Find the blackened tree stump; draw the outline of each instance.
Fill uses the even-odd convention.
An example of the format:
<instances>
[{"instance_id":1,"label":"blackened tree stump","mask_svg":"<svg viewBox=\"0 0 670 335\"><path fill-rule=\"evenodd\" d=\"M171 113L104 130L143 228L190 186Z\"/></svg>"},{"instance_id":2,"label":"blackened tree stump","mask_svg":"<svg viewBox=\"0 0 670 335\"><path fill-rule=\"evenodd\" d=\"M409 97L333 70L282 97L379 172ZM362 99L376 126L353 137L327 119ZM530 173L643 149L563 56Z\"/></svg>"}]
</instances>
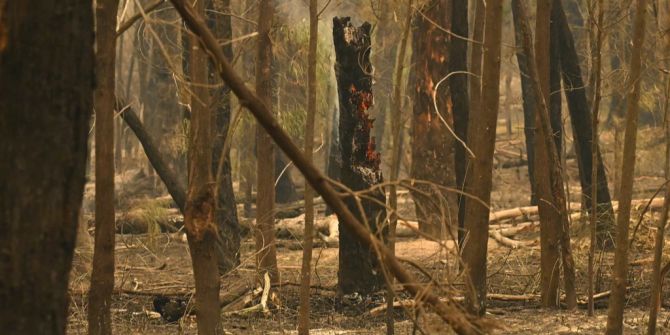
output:
<instances>
[{"instance_id":1,"label":"blackened tree stump","mask_svg":"<svg viewBox=\"0 0 670 335\"><path fill-rule=\"evenodd\" d=\"M340 18L334 17L333 22L333 33L336 58L335 68L337 79L340 112L339 123L340 147L341 154L340 181L353 191L366 190L383 181L380 165L380 154L375 149L375 138L371 136L373 121L367 112L373 103L372 84L372 66L370 62L371 41L370 39L371 25L367 22L358 27L353 26L349 17ZM339 226L340 234L338 283L340 295L354 293L367 294L380 289L384 284L382 273L378 267L379 263L374 251L358 242L351 230L340 222ZM384 207L368 199L361 199L362 214L356 199L352 196L347 196L345 202L351 212L375 234L384 239L386 232L381 226L387 214ZM386 195L379 188L366 194L384 204Z\"/></svg>"}]
</instances>

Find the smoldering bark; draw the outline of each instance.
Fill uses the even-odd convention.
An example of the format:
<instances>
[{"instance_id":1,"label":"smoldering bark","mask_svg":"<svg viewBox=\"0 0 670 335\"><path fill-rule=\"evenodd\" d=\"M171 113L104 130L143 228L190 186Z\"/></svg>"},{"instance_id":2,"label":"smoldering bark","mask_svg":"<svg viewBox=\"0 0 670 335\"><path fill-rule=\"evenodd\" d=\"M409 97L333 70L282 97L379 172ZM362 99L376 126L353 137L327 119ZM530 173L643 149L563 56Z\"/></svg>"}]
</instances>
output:
<instances>
[{"instance_id":1,"label":"smoldering bark","mask_svg":"<svg viewBox=\"0 0 670 335\"><path fill-rule=\"evenodd\" d=\"M93 2L66 0L61 1L37 0L33 1L6 1L1 5L3 14L0 20L0 125L0 222L3 232L0 236L0 302L0 329L7 334L64 334L67 326L68 306L68 277L73 257L78 218L83 196L87 154L87 141L93 104L94 70Z\"/></svg>"},{"instance_id":2,"label":"smoldering bark","mask_svg":"<svg viewBox=\"0 0 670 335\"><path fill-rule=\"evenodd\" d=\"M411 176L415 179L428 181L441 186L452 187L456 185L454 162L454 138L448 130L446 124L453 128L453 112L448 81L439 86L439 92L435 92L437 83L449 73L448 57L449 53L448 34L421 15L417 15L413 35L413 60L414 100L412 134L412 155ZM422 184L417 186L418 191L411 191L415 202L417 216L422 231L434 237L442 239L453 236L458 216L457 212L458 206L455 194L440 190L430 185ZM443 27L449 27L448 0L432 0L421 9L425 15ZM434 95L436 99L437 111L433 100Z\"/></svg>"},{"instance_id":3,"label":"smoldering bark","mask_svg":"<svg viewBox=\"0 0 670 335\"><path fill-rule=\"evenodd\" d=\"M552 12L552 21L557 26L560 52L561 69L574 137L575 149L576 149L583 203L590 203L590 197L593 184L591 171L593 166L592 141L593 128L592 123L592 112L587 97L578 56L568 23L560 1L554 0ZM597 236L599 245L605 246L612 235L614 215L607 180L607 176L599 149L597 155L598 172L597 187L598 219ZM586 206L588 211L592 211L590 206Z\"/></svg>"},{"instance_id":4,"label":"smoldering bark","mask_svg":"<svg viewBox=\"0 0 670 335\"><path fill-rule=\"evenodd\" d=\"M380 166L380 154L375 151L375 141L371 138L372 122L366 110L372 105L372 84L370 56L370 37L371 25L367 22L358 27L353 26L349 17L340 18L336 17L333 20L333 34L336 57L335 69L337 78L340 112L339 127L341 160L340 181L354 191L365 190L383 181ZM340 238L338 284L340 294L349 294L355 292L366 294L376 291L382 287L384 283L382 272L378 267L379 262L373 250L359 242L350 228L339 222ZM355 198L347 195L345 202L348 208L363 224L367 223L372 233L385 237L385 230L379 229L386 215L384 207L369 200L361 200L363 212L360 211ZM385 204L385 194L377 188L367 194Z\"/></svg>"}]
</instances>

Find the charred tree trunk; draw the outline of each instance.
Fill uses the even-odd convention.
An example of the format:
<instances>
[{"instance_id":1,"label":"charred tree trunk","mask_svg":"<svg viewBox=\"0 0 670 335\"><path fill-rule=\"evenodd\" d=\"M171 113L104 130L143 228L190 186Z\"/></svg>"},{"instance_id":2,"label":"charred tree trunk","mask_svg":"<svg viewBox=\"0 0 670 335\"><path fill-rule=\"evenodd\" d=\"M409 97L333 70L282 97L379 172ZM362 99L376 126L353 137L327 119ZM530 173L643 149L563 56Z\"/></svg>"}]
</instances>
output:
<instances>
[{"instance_id":1,"label":"charred tree trunk","mask_svg":"<svg viewBox=\"0 0 670 335\"><path fill-rule=\"evenodd\" d=\"M335 17L333 21L333 34L336 57L335 69L337 78L340 110L339 127L341 159L340 181L354 191L366 190L383 181L380 166L380 154L375 151L375 141L371 138L372 122L367 111L372 106L372 66L370 62L370 38L371 24L365 23L359 27L354 27L348 17L341 18ZM354 292L366 294L379 290L384 284L382 272L378 267L379 263L374 251L359 242L350 228L340 222L339 226L340 234L338 283L340 294L350 294ZM385 235L385 231L380 228L386 215L384 207L370 200L361 200L363 212L359 210L357 199L352 196L346 196L345 202L350 211L358 218L361 223L366 224L373 234ZM385 204L385 195L381 190L377 189L367 194Z\"/></svg>"},{"instance_id":2,"label":"charred tree trunk","mask_svg":"<svg viewBox=\"0 0 670 335\"><path fill-rule=\"evenodd\" d=\"M72 262L79 213L84 189L89 125L93 102L94 64L93 44L93 5L91 1L72 1L33 0L3 2L0 24L0 122L0 227L3 232L0 236L0 302L0 328L4 334L64 334L67 326L68 306L68 276Z\"/></svg>"},{"instance_id":3,"label":"charred tree trunk","mask_svg":"<svg viewBox=\"0 0 670 335\"><path fill-rule=\"evenodd\" d=\"M436 22L442 27L449 27L448 0L434 0L429 2L421 9L426 17L417 14L415 29L413 33L413 57L414 101L412 135L412 155L411 178L428 181L441 186L452 187L456 185L454 162L454 137L449 131L446 124L453 128L453 112L448 82L436 87L439 81L449 74L448 56L449 52L449 35L434 24ZM456 195L450 192L439 191L436 187L426 184L416 185L417 191L411 191L415 204L420 230L431 236L442 239L453 236L455 232L452 228L457 224L458 208Z\"/></svg>"},{"instance_id":4,"label":"charred tree trunk","mask_svg":"<svg viewBox=\"0 0 670 335\"><path fill-rule=\"evenodd\" d=\"M592 157L592 138L593 130L591 114L591 110L586 96L586 92L575 44L560 0L553 0L552 23L556 25L558 32L558 44L559 42L561 68L565 90L575 141L575 145L578 161L581 188L585 203L590 203L590 196L593 183L591 173L593 164ZM597 158L598 177L596 181L598 209L596 215L598 219L597 235L598 245L603 246L610 245L612 229L614 217L607 181L607 177L599 150L596 152Z\"/></svg>"},{"instance_id":5,"label":"charred tree trunk","mask_svg":"<svg viewBox=\"0 0 670 335\"><path fill-rule=\"evenodd\" d=\"M274 226L275 178L275 157L274 146L269 135L262 128L258 123L256 128L257 160L257 186L256 209L256 245L258 270L261 277L267 272L270 276L272 283L277 283L279 279L279 273L277 267ZM274 0L261 0L259 4L257 59L256 60L256 92L270 110L272 110L272 61L273 57L272 44L270 36L274 14Z\"/></svg>"},{"instance_id":6,"label":"charred tree trunk","mask_svg":"<svg viewBox=\"0 0 670 335\"><path fill-rule=\"evenodd\" d=\"M114 260L115 238L114 183L114 128L115 82L116 29L118 5L118 0L96 0L96 87L94 96L95 110L95 239L90 289L88 303L88 332L95 335L112 333L112 324L110 308L114 282L115 258Z\"/></svg>"},{"instance_id":7,"label":"charred tree trunk","mask_svg":"<svg viewBox=\"0 0 670 335\"><path fill-rule=\"evenodd\" d=\"M231 107L230 90L225 84L222 88L212 90L213 125L212 170L214 174L215 185L217 196L215 220L218 231L217 247L219 252L218 266L220 274L224 274L232 270L240 264L240 227L237 215L236 204L232 181L230 156L229 151L224 146L228 135L231 119ZM216 6L214 1L210 0L208 4L208 24L217 36L225 41L232 40L231 15L220 15L215 13L230 13L230 0L220 1L221 7ZM209 74L211 83L223 85L210 64ZM222 47L225 54L231 61L233 56L232 44L228 43Z\"/></svg>"},{"instance_id":8,"label":"charred tree trunk","mask_svg":"<svg viewBox=\"0 0 670 335\"><path fill-rule=\"evenodd\" d=\"M468 42L464 39L468 37L468 16L462 14L468 12L468 0L452 0L451 32L461 37L451 37L451 42L449 58L449 64L450 72L465 72L468 70L467 65L467 54ZM467 132L469 112L468 77L466 74L454 74L450 79L449 84L453 107L453 119L455 134L464 141L467 140ZM454 142L454 159L456 184L458 188L462 188L465 180L467 163L467 159L465 147L460 142ZM463 245L464 233L465 202L461 195L458 195L458 237L459 245Z\"/></svg>"},{"instance_id":9,"label":"charred tree trunk","mask_svg":"<svg viewBox=\"0 0 670 335\"><path fill-rule=\"evenodd\" d=\"M492 185L493 155L495 146L496 130L499 102L499 86L500 78L503 0L488 1L485 11L486 24L485 29L486 38L483 47L482 92L481 106L470 114L470 121L468 125L468 144L475 157L471 159L472 167L466 182L466 191L489 205ZM466 232L469 236L463 250L463 258L466 273L474 288L473 295L466 295L466 307L472 313L483 315L486 308L487 253L489 220L489 209L479 202L471 200L466 200Z\"/></svg>"},{"instance_id":10,"label":"charred tree trunk","mask_svg":"<svg viewBox=\"0 0 670 335\"><path fill-rule=\"evenodd\" d=\"M527 158L528 165L527 165L530 184L531 196L531 205L537 205L537 190L535 174L535 113L537 106L537 98L534 94L531 81L528 76L529 70L528 58L522 48L523 38L521 34L521 22L513 6L513 17L515 36L516 52L516 56L520 74L520 78L523 102L524 130Z\"/></svg>"}]
</instances>

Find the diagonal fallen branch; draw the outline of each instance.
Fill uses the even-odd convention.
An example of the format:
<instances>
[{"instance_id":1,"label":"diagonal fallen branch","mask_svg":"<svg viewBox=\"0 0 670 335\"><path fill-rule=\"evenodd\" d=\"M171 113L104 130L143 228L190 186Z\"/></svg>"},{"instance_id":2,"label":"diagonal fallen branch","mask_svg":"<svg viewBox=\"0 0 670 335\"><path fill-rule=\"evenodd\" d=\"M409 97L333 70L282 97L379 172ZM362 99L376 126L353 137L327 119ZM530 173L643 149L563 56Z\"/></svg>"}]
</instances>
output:
<instances>
[{"instance_id":1,"label":"diagonal fallen branch","mask_svg":"<svg viewBox=\"0 0 670 335\"><path fill-rule=\"evenodd\" d=\"M347 208L336 191L332 187L325 176L303 156L302 150L297 147L286 132L281 128L264 103L248 88L229 63L211 31L207 27L203 19L188 6L184 0L170 0L189 28L200 38L205 50L209 53L213 64L223 81L227 83L243 105L248 108L258 122L293 162L313 188L320 194L326 202L338 216L342 224L346 225L361 242L377 252L380 260L398 280L408 292L416 296L422 296L424 302L432 306L437 314L459 334L480 334L493 327L491 323L472 315L465 313L452 301L443 302L432 292L424 290L422 286L399 262L395 256L369 231L361 224Z\"/></svg>"}]
</instances>

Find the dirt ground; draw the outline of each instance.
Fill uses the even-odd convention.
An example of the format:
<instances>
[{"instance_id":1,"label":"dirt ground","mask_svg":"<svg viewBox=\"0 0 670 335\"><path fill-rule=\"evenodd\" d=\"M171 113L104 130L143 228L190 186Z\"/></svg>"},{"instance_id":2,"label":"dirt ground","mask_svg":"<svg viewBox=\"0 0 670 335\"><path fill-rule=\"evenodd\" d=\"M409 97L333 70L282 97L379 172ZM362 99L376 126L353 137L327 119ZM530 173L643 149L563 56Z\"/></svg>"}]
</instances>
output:
<instances>
[{"instance_id":1,"label":"dirt ground","mask_svg":"<svg viewBox=\"0 0 670 335\"><path fill-rule=\"evenodd\" d=\"M164 233L151 237L146 234L117 235L116 258L116 288L112 309L115 334L196 334L196 324L193 316L187 316L175 323L167 323L153 312L153 300L156 294L187 299L193 292L192 269L187 245L180 235ZM336 248L316 248L314 252L311 300L311 318L312 334L385 334L385 313L374 314L369 311L384 304L384 292L351 304L342 304L336 295L338 253ZM495 334L602 334L606 325L607 299L597 300L595 317L588 317L583 304L575 311L549 310L539 307L539 297L524 301L490 300L486 317L500 326ZM269 304L269 311L239 315L225 310L221 313L226 334L295 334L298 303L298 285L302 251L295 248L297 241L281 240L278 244L278 259L282 280ZM539 244L513 249L502 245L491 239L489 243L488 292L492 294L539 295ZM656 213L647 213L641 223L631 247L628 300L624 323L626 334L642 334L646 332L650 272ZM397 254L420 265L457 297L463 293L463 280L458 275L457 259L451 242L442 245L422 239L404 238L397 243ZM527 205L528 199L526 167L499 169L494 173L493 210ZM427 310L410 308L395 310L395 334L451 334L444 324ZM241 252L242 263L236 271L222 279L222 296L245 287L251 290L261 286L254 269L253 241L246 236ZM635 199L649 197L662 182L654 153L660 152L660 145L639 152ZM71 299L68 332L74 334L86 334L86 292L89 279L85 273L71 279ZM572 232L573 249L577 270L578 299L586 298L587 235L584 229L575 228ZM596 292L608 291L613 253L606 252L599 255L598 269L600 273ZM670 295L664 293L659 322L659 334L670 333ZM571 189L579 190L574 160L567 160ZM528 241L538 240L540 233L536 230L523 233L513 238ZM641 209L637 207L631 217L631 232L637 222ZM408 214L413 212L412 200L404 199L401 203ZM515 148L515 138L509 138L502 148ZM426 279L418 270L412 269L416 277ZM257 304L260 299L256 296L247 306ZM405 293L398 291L399 299L408 299Z\"/></svg>"}]
</instances>

